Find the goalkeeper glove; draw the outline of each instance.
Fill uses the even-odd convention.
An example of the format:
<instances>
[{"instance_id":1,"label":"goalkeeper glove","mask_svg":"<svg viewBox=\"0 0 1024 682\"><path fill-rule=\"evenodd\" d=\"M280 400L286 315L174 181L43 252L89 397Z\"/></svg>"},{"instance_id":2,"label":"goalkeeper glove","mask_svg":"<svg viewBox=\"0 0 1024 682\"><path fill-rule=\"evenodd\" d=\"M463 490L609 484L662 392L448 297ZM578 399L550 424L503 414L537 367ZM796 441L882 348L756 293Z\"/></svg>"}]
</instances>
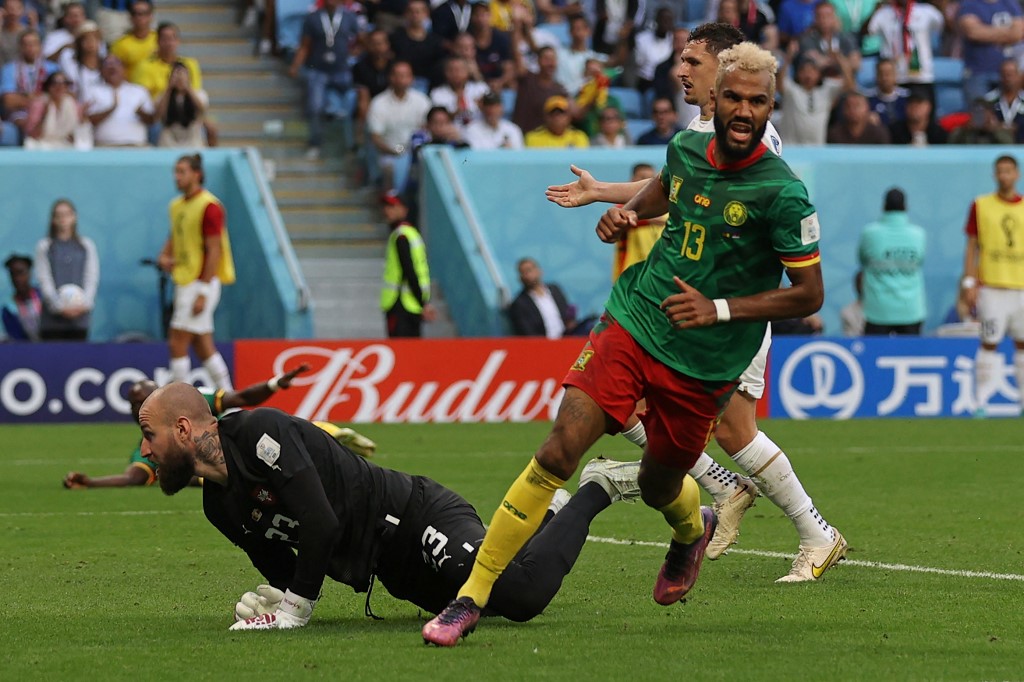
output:
<instances>
[{"instance_id":1,"label":"goalkeeper glove","mask_svg":"<svg viewBox=\"0 0 1024 682\"><path fill-rule=\"evenodd\" d=\"M240 621L266 614L272 614L277 610L284 597L285 593L269 585L264 584L257 587L255 592L245 592L235 606L235 620Z\"/></svg>"},{"instance_id":2,"label":"goalkeeper glove","mask_svg":"<svg viewBox=\"0 0 1024 682\"><path fill-rule=\"evenodd\" d=\"M232 630L257 630L280 629L291 629L305 626L310 620L315 602L297 595L288 590L284 595L276 611L272 613L267 613L243 620L238 621L228 629Z\"/></svg>"}]
</instances>

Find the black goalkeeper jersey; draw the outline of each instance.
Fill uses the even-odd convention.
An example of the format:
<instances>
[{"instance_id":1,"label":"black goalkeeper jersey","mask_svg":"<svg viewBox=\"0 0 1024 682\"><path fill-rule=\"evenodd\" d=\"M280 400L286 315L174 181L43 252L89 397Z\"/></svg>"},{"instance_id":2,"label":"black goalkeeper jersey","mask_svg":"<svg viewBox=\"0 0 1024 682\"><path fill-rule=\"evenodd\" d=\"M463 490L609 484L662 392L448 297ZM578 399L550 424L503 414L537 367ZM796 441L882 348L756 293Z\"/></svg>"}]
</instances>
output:
<instances>
[{"instance_id":1,"label":"black goalkeeper jersey","mask_svg":"<svg viewBox=\"0 0 1024 682\"><path fill-rule=\"evenodd\" d=\"M272 585L310 599L317 599L325 575L360 592L367 591L377 558L409 503L414 481L412 476L379 467L347 450L314 424L269 407L227 415L219 421L219 432L228 472L227 487L206 480L203 495L204 511L209 521L223 534L246 552L255 567Z\"/></svg>"}]
</instances>

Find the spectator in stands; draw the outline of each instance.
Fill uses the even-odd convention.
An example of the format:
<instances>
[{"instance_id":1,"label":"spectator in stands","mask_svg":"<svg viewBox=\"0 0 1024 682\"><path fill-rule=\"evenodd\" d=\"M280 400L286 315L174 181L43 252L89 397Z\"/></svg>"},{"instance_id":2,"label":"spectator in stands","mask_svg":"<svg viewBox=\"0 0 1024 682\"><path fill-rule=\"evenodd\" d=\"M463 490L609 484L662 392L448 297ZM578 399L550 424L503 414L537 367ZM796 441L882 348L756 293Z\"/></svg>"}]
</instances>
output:
<instances>
[{"instance_id":1,"label":"spectator in stands","mask_svg":"<svg viewBox=\"0 0 1024 682\"><path fill-rule=\"evenodd\" d=\"M0 14L2 21L0 25L0 67L18 59L20 52L20 36L28 28L38 28L38 15L32 10L27 11L23 0L4 0L3 10Z\"/></svg>"},{"instance_id":2,"label":"spectator in stands","mask_svg":"<svg viewBox=\"0 0 1024 682\"><path fill-rule=\"evenodd\" d=\"M1002 125L1014 135L1015 142L1019 143L1024 142L1024 92L1021 88L1021 73L1015 60L1007 59L1000 65L999 86L987 94L985 98L990 103L997 118Z\"/></svg>"},{"instance_id":3,"label":"spectator in stands","mask_svg":"<svg viewBox=\"0 0 1024 682\"><path fill-rule=\"evenodd\" d=\"M892 188L885 194L882 219L865 227L859 241L858 256L863 276L863 308L865 320L865 333L869 335L920 335L926 312L923 266L926 246L925 229L910 222L907 215L905 194L900 188Z\"/></svg>"},{"instance_id":4,"label":"spectator in stands","mask_svg":"<svg viewBox=\"0 0 1024 682\"><path fill-rule=\"evenodd\" d=\"M843 335L848 337L863 336L866 323L864 315L863 305L862 301L863 297L863 273L859 270L854 277L854 284L856 297L855 300L843 307L840 311L840 318Z\"/></svg>"},{"instance_id":5,"label":"spectator in stands","mask_svg":"<svg viewBox=\"0 0 1024 682\"><path fill-rule=\"evenodd\" d=\"M394 59L387 33L379 28L367 33L365 40L365 52L352 69L353 81L357 95L355 117L356 127L355 132L357 144L361 145L364 138L364 127L367 112L371 99L387 89L390 69Z\"/></svg>"},{"instance_id":6,"label":"spectator in stands","mask_svg":"<svg viewBox=\"0 0 1024 682\"><path fill-rule=\"evenodd\" d=\"M367 115L367 129L377 154L376 161L384 193L397 189L395 173L396 166L408 156L412 136L423 124L431 106L429 97L412 88L414 75L411 65L403 61L396 61L392 66L389 81L389 88L371 100Z\"/></svg>"},{"instance_id":7,"label":"spectator in stands","mask_svg":"<svg viewBox=\"0 0 1024 682\"><path fill-rule=\"evenodd\" d=\"M907 99L905 119L898 120L890 125L891 142L894 144L909 145L920 147L931 145L948 143L948 134L944 128L935 121L932 115L932 102L925 93L913 93Z\"/></svg>"},{"instance_id":8,"label":"spectator in stands","mask_svg":"<svg viewBox=\"0 0 1024 682\"><path fill-rule=\"evenodd\" d=\"M551 24L558 23L578 15L583 14L584 10L580 0L535 0L536 11L540 16L542 23L547 23Z\"/></svg>"},{"instance_id":9,"label":"spectator in stands","mask_svg":"<svg viewBox=\"0 0 1024 682\"><path fill-rule=\"evenodd\" d=\"M536 24L536 12L531 0L489 0L489 5L491 12L491 24L497 30L509 33L513 30L516 22L527 23L532 26Z\"/></svg>"},{"instance_id":10,"label":"spectator in stands","mask_svg":"<svg viewBox=\"0 0 1024 682\"><path fill-rule=\"evenodd\" d=\"M115 40L108 35L108 40L112 40L111 53L119 58L124 66L126 73L132 74L136 66L157 52L157 33L152 28L153 5L148 0L134 0L131 5L130 14L131 30Z\"/></svg>"},{"instance_id":11,"label":"spectator in stands","mask_svg":"<svg viewBox=\"0 0 1024 682\"><path fill-rule=\"evenodd\" d=\"M414 77L430 83L438 78L439 67L446 53L441 38L428 30L427 23L430 19L429 4L424 0L409 0L404 15L404 26L394 30L389 36L392 51L396 61L403 61L412 66Z\"/></svg>"},{"instance_id":12,"label":"spectator in stands","mask_svg":"<svg viewBox=\"0 0 1024 682\"><path fill-rule=\"evenodd\" d=\"M81 341L86 339L100 277L99 260L95 246L89 238L79 234L75 207L69 199L59 199L52 206L48 236L37 243L35 251L36 268L44 306L40 322L40 339L45 340Z\"/></svg>"},{"instance_id":13,"label":"spectator in stands","mask_svg":"<svg viewBox=\"0 0 1024 682\"><path fill-rule=\"evenodd\" d=\"M419 232L407 219L408 209L397 195L387 194L382 199L384 216L391 230L386 249L380 304L385 317L387 335L391 338L419 338L422 333L422 322L436 319L436 311L430 302L431 284L425 244Z\"/></svg>"},{"instance_id":14,"label":"spectator in stands","mask_svg":"<svg viewBox=\"0 0 1024 682\"><path fill-rule=\"evenodd\" d=\"M841 55L847 59L854 74L860 69L861 57L856 39L852 36L842 33L834 6L826 0L822 0L815 5L812 24L799 38L799 50L798 59L812 59L825 77L841 77L842 71L836 55Z\"/></svg>"},{"instance_id":15,"label":"spectator in stands","mask_svg":"<svg viewBox=\"0 0 1024 682\"><path fill-rule=\"evenodd\" d=\"M43 92L34 98L28 108L24 131L25 135L24 147L32 149L69 149L75 146L77 132L84 119L82 108L68 88L69 80L62 72L58 71L49 75L44 82Z\"/></svg>"},{"instance_id":16,"label":"spectator in stands","mask_svg":"<svg viewBox=\"0 0 1024 682\"><path fill-rule=\"evenodd\" d=\"M637 34L633 54L636 66L637 80L637 89L644 93L654 85L656 67L673 54L674 38L674 26L675 22L673 11L670 7L663 6L658 9L655 15L655 22L653 28L642 31Z\"/></svg>"},{"instance_id":17,"label":"spectator in stands","mask_svg":"<svg viewBox=\"0 0 1024 682\"><path fill-rule=\"evenodd\" d=\"M949 144L978 145L986 144L997 145L1009 145L1014 143L1014 134L1002 126L990 104L983 98L979 98L972 103L969 122L951 131L948 140Z\"/></svg>"},{"instance_id":18,"label":"spectator in stands","mask_svg":"<svg viewBox=\"0 0 1024 682\"><path fill-rule=\"evenodd\" d=\"M609 106L601 110L599 116L599 128L597 133L591 137L590 143L592 147L617 148L623 148L632 144L625 129L625 122L621 113L617 108Z\"/></svg>"},{"instance_id":19,"label":"spectator in stands","mask_svg":"<svg viewBox=\"0 0 1024 682\"><path fill-rule=\"evenodd\" d=\"M652 118L654 125L652 129L640 135L636 141L636 145L667 145L675 135L682 129L679 125L675 105L671 99L665 98L657 98L652 104Z\"/></svg>"},{"instance_id":20,"label":"spectator in stands","mask_svg":"<svg viewBox=\"0 0 1024 682\"><path fill-rule=\"evenodd\" d=\"M358 37L358 28L355 14L341 9L341 0L324 0L323 8L306 16L303 23L300 42L289 69L289 75L295 79L301 73L305 82L306 92L305 110L309 126L309 134L306 160L320 159L320 150L323 140L323 119L328 109L328 91L333 90L344 96L352 86L352 74L348 58L350 47Z\"/></svg>"},{"instance_id":21,"label":"spectator in stands","mask_svg":"<svg viewBox=\"0 0 1024 682\"><path fill-rule=\"evenodd\" d=\"M538 73L532 73L526 69L521 56L516 52L518 81L516 101L511 120L523 131L531 131L543 124L545 116L544 107L549 99L556 96L567 98L569 92L553 77L557 70L557 52L552 48L546 47L540 49L537 55L539 69Z\"/></svg>"},{"instance_id":22,"label":"spectator in stands","mask_svg":"<svg viewBox=\"0 0 1024 682\"><path fill-rule=\"evenodd\" d=\"M841 118L828 129L827 140L828 144L867 144L882 145L890 143L890 134L888 128L882 125L872 114L867 97L861 93L855 91L847 94L843 100Z\"/></svg>"},{"instance_id":23,"label":"spectator in stands","mask_svg":"<svg viewBox=\"0 0 1024 682\"><path fill-rule=\"evenodd\" d=\"M572 106L575 124L589 136L596 134L600 127L599 115L602 110L609 107L618 109L623 119L626 114L622 111L620 100L611 94L611 79L604 68L601 60L595 58L587 62L585 68L586 81L572 102Z\"/></svg>"},{"instance_id":24,"label":"spectator in stands","mask_svg":"<svg viewBox=\"0 0 1024 682\"><path fill-rule=\"evenodd\" d=\"M782 100L782 119L778 127L782 137L789 145L823 145L826 140L828 122L832 109L842 92L853 92L857 87L848 61L840 54L835 55L843 71L842 78L823 78L816 62L811 59L804 59L797 64L795 81L790 75L790 65L798 50L797 41L790 41L777 84L778 91Z\"/></svg>"},{"instance_id":25,"label":"spectator in stands","mask_svg":"<svg viewBox=\"0 0 1024 682\"><path fill-rule=\"evenodd\" d=\"M777 50L779 41L777 26L775 24L775 15L770 5L760 3L755 0L721 0L715 12L709 16L708 22L720 22L729 24L739 29L744 35L748 41L753 42L768 50L773 51ZM709 9L717 3L709 2Z\"/></svg>"},{"instance_id":26,"label":"spectator in stands","mask_svg":"<svg viewBox=\"0 0 1024 682\"><path fill-rule=\"evenodd\" d=\"M589 147L589 139L584 132L571 126L571 120L569 100L561 96L553 96L548 99L544 106L544 121L543 125L526 133L525 138L525 146L529 148L584 148Z\"/></svg>"},{"instance_id":27,"label":"spectator in stands","mask_svg":"<svg viewBox=\"0 0 1024 682\"><path fill-rule=\"evenodd\" d=\"M883 125L890 126L906 118L906 106L910 93L908 89L898 86L896 76L895 65L891 59L879 59L876 64L875 72L876 76L876 87L867 92L871 109L876 114Z\"/></svg>"},{"instance_id":28,"label":"spectator in stands","mask_svg":"<svg viewBox=\"0 0 1024 682\"><path fill-rule=\"evenodd\" d=\"M831 0L840 23L841 31L856 38L862 35L862 31L873 13L876 6L885 0ZM862 44L862 51L866 54L873 54L877 53L877 47L869 44Z\"/></svg>"},{"instance_id":29,"label":"spectator in stands","mask_svg":"<svg viewBox=\"0 0 1024 682\"><path fill-rule=\"evenodd\" d=\"M19 144L23 133L29 106L32 100L43 92L43 86L47 77L58 70L57 65L42 58L40 36L36 29L26 29L21 32L19 43L20 52L16 60L4 65L0 73L0 108L2 108L4 119L0 135L0 146L15 146Z\"/></svg>"},{"instance_id":30,"label":"spectator in stands","mask_svg":"<svg viewBox=\"0 0 1024 682\"><path fill-rule=\"evenodd\" d=\"M470 81L469 76L469 67L463 58L453 56L446 59L444 70L444 84L431 90L430 99L434 105L446 108L453 116L457 125L462 128L481 116L479 101L489 91L486 83Z\"/></svg>"},{"instance_id":31,"label":"spectator in stands","mask_svg":"<svg viewBox=\"0 0 1024 682\"><path fill-rule=\"evenodd\" d=\"M477 60L476 46L475 41L472 35L468 33L460 33L453 41L452 55L462 57L466 62L469 68L470 76L470 80L476 82L485 82Z\"/></svg>"},{"instance_id":32,"label":"spectator in stands","mask_svg":"<svg viewBox=\"0 0 1024 682\"><path fill-rule=\"evenodd\" d=\"M646 3L642 0L595 0L593 13L595 17L593 47L598 52L609 55L615 55L621 51L630 52L634 44L636 28L644 25Z\"/></svg>"},{"instance_id":33,"label":"spectator in stands","mask_svg":"<svg viewBox=\"0 0 1024 682\"><path fill-rule=\"evenodd\" d=\"M777 24L778 28L780 45L784 48L788 48L789 43L796 40L813 24L816 5L825 0L782 0L778 7Z\"/></svg>"},{"instance_id":34,"label":"spectator in stands","mask_svg":"<svg viewBox=\"0 0 1024 682\"><path fill-rule=\"evenodd\" d=\"M692 119L700 115L700 107L687 102L681 79L682 59L682 53L689 37L689 30L684 28L675 30L673 55L659 66L656 71L654 88L655 98L669 98L674 102L677 113L677 123L684 128L689 124Z\"/></svg>"},{"instance_id":35,"label":"spectator in stands","mask_svg":"<svg viewBox=\"0 0 1024 682\"><path fill-rule=\"evenodd\" d=\"M147 90L139 85L126 81L124 67L116 56L110 55L104 60L102 68L103 83L92 90L92 102L87 106L86 112L93 126L93 143L99 147L139 147L148 145L147 127L154 121L154 106Z\"/></svg>"},{"instance_id":36,"label":"spectator in stands","mask_svg":"<svg viewBox=\"0 0 1024 682\"><path fill-rule=\"evenodd\" d=\"M594 322L592 318L580 322L576 321L576 311L574 306L570 305L564 293L556 283L544 284L543 273L537 261L532 258L524 257L516 264L523 288L507 309L514 336L543 336L549 339L558 339L564 336L588 334Z\"/></svg>"},{"instance_id":37,"label":"spectator in stands","mask_svg":"<svg viewBox=\"0 0 1024 682\"><path fill-rule=\"evenodd\" d=\"M961 0L957 12L956 27L963 40L964 82L964 102L973 102L987 93L998 83L1001 64L1012 55L1012 48L1024 38L1024 17L1019 3L1015 0Z\"/></svg>"},{"instance_id":38,"label":"spectator in stands","mask_svg":"<svg viewBox=\"0 0 1024 682\"><path fill-rule=\"evenodd\" d=\"M626 269L645 260L661 236L667 223L668 213L648 219L639 219L636 224L621 234L615 244L615 252L612 268L612 283L616 281ZM640 163L633 166L630 182L635 183L649 180L655 177L656 173L652 164Z\"/></svg>"},{"instance_id":39,"label":"spectator in stands","mask_svg":"<svg viewBox=\"0 0 1024 682\"><path fill-rule=\"evenodd\" d=\"M371 11L371 17L376 29L382 30L390 35L404 24L406 11L408 6L408 0L370 0L368 6Z\"/></svg>"},{"instance_id":40,"label":"spectator in stands","mask_svg":"<svg viewBox=\"0 0 1024 682\"><path fill-rule=\"evenodd\" d=\"M519 59L518 51L513 43L513 35L520 36L531 28L527 23L518 23L512 34L495 30L491 24L491 13L487 2L477 2L472 5L469 31L475 41L477 63L482 76L492 91L496 92L514 86L518 73L515 59Z\"/></svg>"},{"instance_id":41,"label":"spectator in stands","mask_svg":"<svg viewBox=\"0 0 1024 682\"><path fill-rule=\"evenodd\" d=\"M155 104L155 118L161 125L158 143L159 147L180 147L195 148L204 146L203 125L207 102L204 93L197 91L192 87L188 71L184 64L178 63L172 69L167 88Z\"/></svg>"},{"instance_id":42,"label":"spectator in stands","mask_svg":"<svg viewBox=\"0 0 1024 682\"><path fill-rule=\"evenodd\" d=\"M945 17L934 5L910 0L893 0L893 2L879 4L864 29L867 35L877 36L880 41L879 57L893 60L896 67L898 84L911 90L925 92L934 104L935 98L934 87L933 42L941 33L945 24Z\"/></svg>"},{"instance_id":43,"label":"spectator in stands","mask_svg":"<svg viewBox=\"0 0 1024 682\"><path fill-rule=\"evenodd\" d=\"M96 11L96 19L106 42L112 42L132 29L130 10L133 0L98 0L99 6Z\"/></svg>"},{"instance_id":44,"label":"spectator in stands","mask_svg":"<svg viewBox=\"0 0 1024 682\"><path fill-rule=\"evenodd\" d=\"M522 131L511 121L504 119L504 107L500 95L489 92L481 100L481 117L469 124L464 131L464 138L471 148L476 150L497 149L521 149L525 146Z\"/></svg>"},{"instance_id":45,"label":"spectator in stands","mask_svg":"<svg viewBox=\"0 0 1024 682\"><path fill-rule=\"evenodd\" d=\"M69 87L80 103L87 104L91 99L91 89L102 83L101 66L105 51L98 25L91 21L86 21L78 27L73 49L62 50L59 66L69 81Z\"/></svg>"},{"instance_id":46,"label":"spectator in stands","mask_svg":"<svg viewBox=\"0 0 1024 682\"><path fill-rule=\"evenodd\" d=\"M446 50L451 52L452 42L457 34L469 31L471 8L471 0L446 0L437 5L431 14L431 32L440 38Z\"/></svg>"},{"instance_id":47,"label":"spectator in stands","mask_svg":"<svg viewBox=\"0 0 1024 682\"><path fill-rule=\"evenodd\" d=\"M608 57L591 49L590 44L592 33L590 23L586 16L581 14L570 17L569 22L570 45L564 47L560 46L556 47L558 65L555 75L555 80L562 84L570 95L574 96L578 93L586 79L584 73L587 61L597 59L607 66L614 66L619 64L615 61L609 62Z\"/></svg>"},{"instance_id":48,"label":"spectator in stands","mask_svg":"<svg viewBox=\"0 0 1024 682\"><path fill-rule=\"evenodd\" d=\"M3 263L8 271L13 292L12 301L14 305L14 311L4 306L2 310L2 323L8 339L18 341L39 341L39 326L43 308L42 297L38 289L31 285L33 260L27 255L13 254Z\"/></svg>"},{"instance_id":49,"label":"spectator in stands","mask_svg":"<svg viewBox=\"0 0 1024 682\"><path fill-rule=\"evenodd\" d=\"M63 5L63 14L59 23L59 27L48 32L42 46L43 56L50 61L59 62L60 55L65 49L73 46L79 27L86 22L86 13L84 5L80 2L74 1Z\"/></svg>"}]
</instances>

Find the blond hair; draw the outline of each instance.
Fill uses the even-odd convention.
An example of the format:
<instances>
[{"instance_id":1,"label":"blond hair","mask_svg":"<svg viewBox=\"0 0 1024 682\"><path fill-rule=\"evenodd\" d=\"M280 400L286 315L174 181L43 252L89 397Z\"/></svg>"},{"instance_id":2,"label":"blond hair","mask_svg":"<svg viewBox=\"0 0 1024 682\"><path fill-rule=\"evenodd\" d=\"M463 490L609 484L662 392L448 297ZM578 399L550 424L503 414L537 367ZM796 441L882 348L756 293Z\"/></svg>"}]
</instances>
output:
<instances>
[{"instance_id":1,"label":"blond hair","mask_svg":"<svg viewBox=\"0 0 1024 682\"><path fill-rule=\"evenodd\" d=\"M754 74L766 72L770 75L769 96L774 99L776 84L777 61L772 53L751 42L743 42L719 53L718 58L719 62L715 85L717 91L720 87L725 74L734 71L742 71Z\"/></svg>"}]
</instances>

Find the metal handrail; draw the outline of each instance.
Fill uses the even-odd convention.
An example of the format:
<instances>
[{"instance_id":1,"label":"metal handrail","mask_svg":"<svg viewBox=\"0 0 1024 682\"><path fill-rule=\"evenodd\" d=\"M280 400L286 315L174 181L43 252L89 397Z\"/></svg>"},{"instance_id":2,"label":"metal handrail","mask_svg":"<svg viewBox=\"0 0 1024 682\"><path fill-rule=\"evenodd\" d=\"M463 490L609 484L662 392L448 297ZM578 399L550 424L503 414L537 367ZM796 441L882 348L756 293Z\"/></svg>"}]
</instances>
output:
<instances>
[{"instance_id":1,"label":"metal handrail","mask_svg":"<svg viewBox=\"0 0 1024 682\"><path fill-rule=\"evenodd\" d=\"M311 298L311 293L305 281L283 222L278 211L271 209L276 203L263 169L262 158L257 148L250 146L245 148L246 156L256 182L256 186L264 206L280 251L284 258L287 269L297 292L297 310L301 312L306 310L309 306Z\"/></svg>"},{"instance_id":2,"label":"metal handrail","mask_svg":"<svg viewBox=\"0 0 1024 682\"><path fill-rule=\"evenodd\" d=\"M455 193L456 201L461 207L474 240L477 249L481 256L492 281L498 292L500 307L504 310L511 301L510 293L502 278L494 258L486 241L472 205L468 199L464 188L455 170L449 148L441 148L440 153L451 187Z\"/></svg>"}]
</instances>

